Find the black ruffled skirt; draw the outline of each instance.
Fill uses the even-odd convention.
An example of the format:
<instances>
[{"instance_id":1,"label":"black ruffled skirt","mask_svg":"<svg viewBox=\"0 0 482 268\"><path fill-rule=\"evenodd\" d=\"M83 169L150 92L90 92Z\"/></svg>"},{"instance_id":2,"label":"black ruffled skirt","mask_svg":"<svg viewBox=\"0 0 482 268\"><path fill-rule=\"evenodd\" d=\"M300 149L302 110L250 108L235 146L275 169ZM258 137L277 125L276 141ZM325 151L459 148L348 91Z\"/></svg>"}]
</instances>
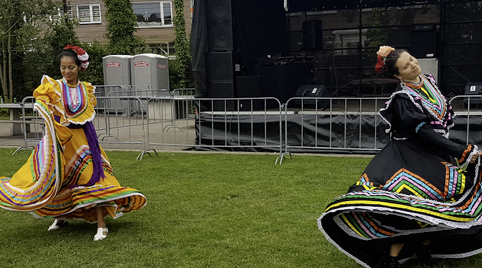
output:
<instances>
[{"instance_id":1,"label":"black ruffled skirt","mask_svg":"<svg viewBox=\"0 0 482 268\"><path fill-rule=\"evenodd\" d=\"M427 239L431 240L430 247L433 258L461 258L479 254L482 250L482 191L479 170L480 160L464 169L458 167L454 159L416 142L405 140L393 140L373 158L358 182L349 189L348 193L333 200L318 220L318 227L325 237L341 251L365 267L378 267L392 244L405 243L399 257L402 261L413 256L420 242Z\"/></svg>"}]
</instances>

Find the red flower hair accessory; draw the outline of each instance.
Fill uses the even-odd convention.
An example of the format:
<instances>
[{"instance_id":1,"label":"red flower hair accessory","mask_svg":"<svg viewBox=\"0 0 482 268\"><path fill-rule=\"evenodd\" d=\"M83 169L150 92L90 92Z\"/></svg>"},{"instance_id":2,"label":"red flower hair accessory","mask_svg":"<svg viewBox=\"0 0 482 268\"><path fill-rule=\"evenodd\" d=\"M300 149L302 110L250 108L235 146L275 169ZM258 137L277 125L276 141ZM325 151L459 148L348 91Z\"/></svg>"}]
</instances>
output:
<instances>
[{"instance_id":1,"label":"red flower hair accessory","mask_svg":"<svg viewBox=\"0 0 482 268\"><path fill-rule=\"evenodd\" d=\"M84 71L88 68L89 62L88 63L89 56L85 50L77 46L71 45L67 45L67 46L63 48L66 50L70 50L76 53L77 54L77 58L81 61L81 70Z\"/></svg>"},{"instance_id":2,"label":"red flower hair accessory","mask_svg":"<svg viewBox=\"0 0 482 268\"><path fill-rule=\"evenodd\" d=\"M380 73L385 69L386 63L385 64L386 59L390 53L390 52L395 50L395 49L389 46L380 46L379 50L377 53L377 62L375 66L375 70L379 73Z\"/></svg>"}]
</instances>

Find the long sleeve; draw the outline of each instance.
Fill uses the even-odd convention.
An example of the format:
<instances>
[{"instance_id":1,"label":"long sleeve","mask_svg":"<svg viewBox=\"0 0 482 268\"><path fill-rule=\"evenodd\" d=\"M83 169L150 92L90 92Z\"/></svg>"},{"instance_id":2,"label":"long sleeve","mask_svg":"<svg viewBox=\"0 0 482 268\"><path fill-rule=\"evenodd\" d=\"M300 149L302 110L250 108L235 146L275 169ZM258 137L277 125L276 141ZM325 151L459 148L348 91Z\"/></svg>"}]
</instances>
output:
<instances>
[{"instance_id":1,"label":"long sleeve","mask_svg":"<svg viewBox=\"0 0 482 268\"><path fill-rule=\"evenodd\" d=\"M45 104L49 105L53 105L57 104L60 100L60 94L57 92L60 90L55 88L56 86L55 80L45 75L42 77L41 84L34 90L33 95L36 100L40 100L44 102Z\"/></svg>"},{"instance_id":2,"label":"long sleeve","mask_svg":"<svg viewBox=\"0 0 482 268\"><path fill-rule=\"evenodd\" d=\"M458 159L460 165L467 165L472 155L477 152L477 146L471 145L463 145L453 142L442 135L436 132L432 125L433 120L431 118L424 110L418 107L408 98L398 98L394 100L393 106L394 124L395 125L394 132L398 131L403 133L407 136L420 139L425 143Z\"/></svg>"},{"instance_id":3,"label":"long sleeve","mask_svg":"<svg viewBox=\"0 0 482 268\"><path fill-rule=\"evenodd\" d=\"M460 165L464 166L468 164L473 155L477 152L478 148L472 144L464 145L459 144L452 141L436 133L430 125L425 124L419 128L417 132L417 135L426 142L432 145L438 149L444 151L448 154L453 156L457 158Z\"/></svg>"}]
</instances>

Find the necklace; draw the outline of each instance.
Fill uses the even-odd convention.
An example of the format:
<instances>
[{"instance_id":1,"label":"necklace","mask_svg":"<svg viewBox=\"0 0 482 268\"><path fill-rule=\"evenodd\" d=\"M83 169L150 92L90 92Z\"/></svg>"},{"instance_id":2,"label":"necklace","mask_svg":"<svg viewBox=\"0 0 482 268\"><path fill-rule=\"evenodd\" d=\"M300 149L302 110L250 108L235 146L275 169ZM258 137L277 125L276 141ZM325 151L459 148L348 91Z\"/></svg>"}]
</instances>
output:
<instances>
[{"instance_id":1,"label":"necklace","mask_svg":"<svg viewBox=\"0 0 482 268\"><path fill-rule=\"evenodd\" d=\"M417 77L421 80L417 83L412 82L404 81L405 84L407 84L411 85L412 88L416 88L418 89L422 87L423 83L423 79L419 76Z\"/></svg>"}]
</instances>

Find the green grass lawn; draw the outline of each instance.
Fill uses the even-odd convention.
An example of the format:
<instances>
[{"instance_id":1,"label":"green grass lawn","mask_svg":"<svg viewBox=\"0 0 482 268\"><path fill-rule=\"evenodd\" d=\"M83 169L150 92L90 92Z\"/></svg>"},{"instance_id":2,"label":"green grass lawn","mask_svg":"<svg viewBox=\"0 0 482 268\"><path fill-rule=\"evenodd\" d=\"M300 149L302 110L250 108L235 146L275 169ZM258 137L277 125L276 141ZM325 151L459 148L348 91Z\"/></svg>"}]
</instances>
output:
<instances>
[{"instance_id":1,"label":"green grass lawn","mask_svg":"<svg viewBox=\"0 0 482 268\"><path fill-rule=\"evenodd\" d=\"M330 244L318 229L316 221L331 199L346 192L348 186L357 180L370 160L370 157L335 157L296 155L291 159L284 160L282 165L274 165L277 154L164 153L136 162L138 152L108 151L108 155L121 185L134 187L142 192L148 199L146 207L115 220L108 218L109 234L106 240L96 242L92 241L97 226L81 222L72 222L67 226L55 232L46 231L52 220L39 220L26 213L22 213L0 210L0 267L223 267L361 267ZM12 157L14 149L0 148L1 176L11 176L27 160L29 153L24 151ZM467 259L440 261L438 267L480 267L482 257L476 256ZM422 267L415 258L404 264L404 267Z\"/></svg>"}]
</instances>

